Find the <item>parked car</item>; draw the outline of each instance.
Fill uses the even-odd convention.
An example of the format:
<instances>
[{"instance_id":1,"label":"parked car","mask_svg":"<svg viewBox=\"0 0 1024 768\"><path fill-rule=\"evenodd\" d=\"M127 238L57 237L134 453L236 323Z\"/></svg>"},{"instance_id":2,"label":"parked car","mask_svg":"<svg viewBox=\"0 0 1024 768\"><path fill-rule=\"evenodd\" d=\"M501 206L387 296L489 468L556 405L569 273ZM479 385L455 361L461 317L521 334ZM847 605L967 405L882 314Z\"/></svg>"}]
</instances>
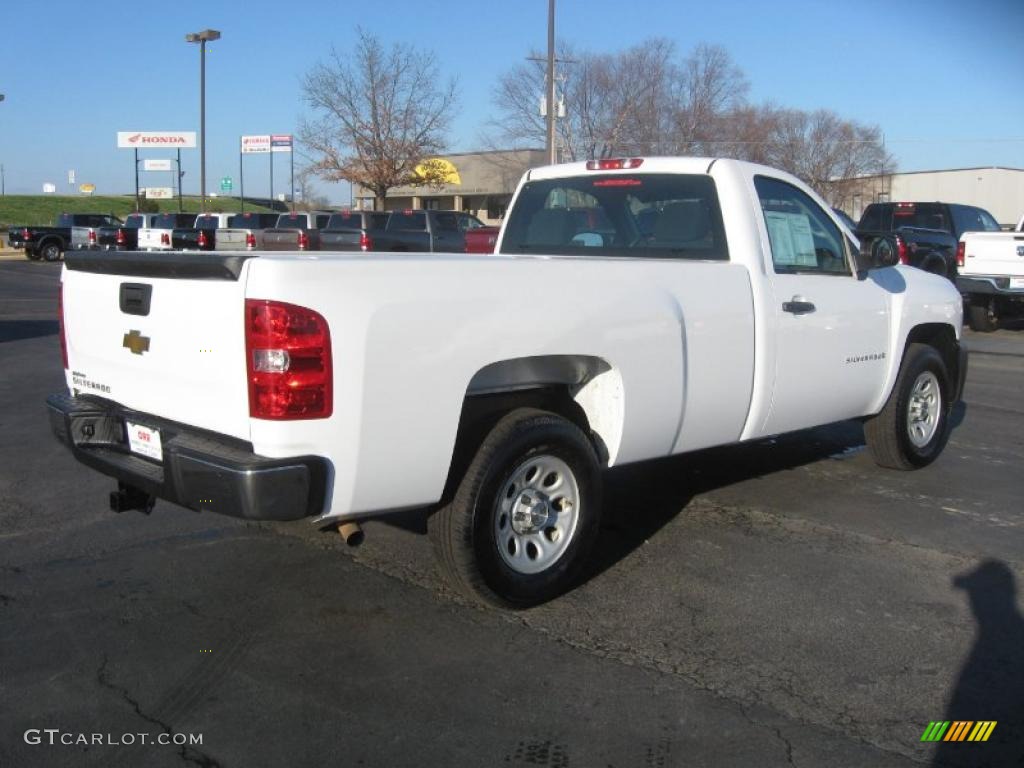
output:
<instances>
[{"instance_id":1,"label":"parked car","mask_svg":"<svg viewBox=\"0 0 1024 768\"><path fill-rule=\"evenodd\" d=\"M500 229L498 226L488 226L484 226L467 229L465 233L465 253L493 253L495 248Z\"/></svg>"},{"instance_id":2,"label":"parked car","mask_svg":"<svg viewBox=\"0 0 1024 768\"><path fill-rule=\"evenodd\" d=\"M959 399L968 365L961 340L962 299L950 281L917 269L877 262L849 238L825 202L794 176L769 168L728 159L630 158L532 168L516 189L494 256L401 254L379 259L306 258L304 254L128 254L115 265L96 253L70 253L62 276L60 340L67 389L47 399L52 429L80 461L118 480L112 508L149 510L157 496L188 508L256 519L313 518L354 534L360 518L424 507L442 572L459 588L487 602L520 607L552 598L572 586L587 560L601 523L601 468L751 440L848 419L863 419L870 452L881 466L907 470L926 466L940 456L949 434L951 406ZM578 229L580 219L554 201L590 198L614 229L605 236ZM647 237L638 222L647 210L656 212Z\"/></svg>"},{"instance_id":3,"label":"parked car","mask_svg":"<svg viewBox=\"0 0 1024 768\"><path fill-rule=\"evenodd\" d=\"M959 271L957 286L965 299L968 322L972 330L987 333L996 329L1003 318L1024 316L1024 215L1013 232L968 232L961 235L957 256Z\"/></svg>"},{"instance_id":4,"label":"parked car","mask_svg":"<svg viewBox=\"0 0 1024 768\"><path fill-rule=\"evenodd\" d=\"M194 226L197 214L193 213L163 213L155 216L148 227L140 228L137 234L138 250L145 251L168 251L173 249L172 238L174 229L190 228Z\"/></svg>"},{"instance_id":5,"label":"parked car","mask_svg":"<svg viewBox=\"0 0 1024 768\"><path fill-rule=\"evenodd\" d=\"M98 227L96 235L96 246L99 250L116 251L133 251L138 249L138 233L140 229L152 226L153 221L158 214L150 213L134 213L127 216L122 224Z\"/></svg>"},{"instance_id":6,"label":"parked car","mask_svg":"<svg viewBox=\"0 0 1024 768\"><path fill-rule=\"evenodd\" d=\"M355 251L363 252L377 250L376 246L378 237L385 229L389 216L386 212L354 210L345 210L331 215L320 235L320 249L326 251L350 252Z\"/></svg>"},{"instance_id":7,"label":"parked car","mask_svg":"<svg viewBox=\"0 0 1024 768\"><path fill-rule=\"evenodd\" d=\"M999 231L999 225L991 214L983 209L973 206L935 202L872 203L865 209L855 232L860 241L870 248L878 237L895 236L897 251L900 263L912 266L955 280L957 244L963 233L971 231Z\"/></svg>"},{"instance_id":8,"label":"parked car","mask_svg":"<svg viewBox=\"0 0 1024 768\"><path fill-rule=\"evenodd\" d=\"M458 211L422 210L406 209L391 212L384 230L373 237L373 250L391 252L466 252L465 234L469 230L485 226L478 219L470 214Z\"/></svg>"},{"instance_id":9,"label":"parked car","mask_svg":"<svg viewBox=\"0 0 1024 768\"><path fill-rule=\"evenodd\" d=\"M12 226L7 233L10 247L24 250L28 258L35 260L58 261L66 250L94 248L97 242L97 229L101 226L121 225L121 220L112 214L78 213L61 213L54 227L34 226Z\"/></svg>"},{"instance_id":10,"label":"parked car","mask_svg":"<svg viewBox=\"0 0 1024 768\"><path fill-rule=\"evenodd\" d=\"M173 229L171 235L171 244L173 249L191 251L211 251L229 245L229 241L233 244L240 240L244 247L245 235L236 231L229 232L224 230L234 213L206 213L196 216L191 227L177 228Z\"/></svg>"},{"instance_id":11,"label":"parked car","mask_svg":"<svg viewBox=\"0 0 1024 768\"><path fill-rule=\"evenodd\" d=\"M318 212L292 212L279 215L276 226L263 231L263 249L275 251L297 251L320 250L320 230L325 227L331 216L329 212L320 211Z\"/></svg>"},{"instance_id":12,"label":"parked car","mask_svg":"<svg viewBox=\"0 0 1024 768\"><path fill-rule=\"evenodd\" d=\"M260 213L246 212L232 215L229 219L227 229L218 232L217 248L224 251L253 250L261 249L263 245L263 234L266 229L275 227L280 215L276 213Z\"/></svg>"}]
</instances>

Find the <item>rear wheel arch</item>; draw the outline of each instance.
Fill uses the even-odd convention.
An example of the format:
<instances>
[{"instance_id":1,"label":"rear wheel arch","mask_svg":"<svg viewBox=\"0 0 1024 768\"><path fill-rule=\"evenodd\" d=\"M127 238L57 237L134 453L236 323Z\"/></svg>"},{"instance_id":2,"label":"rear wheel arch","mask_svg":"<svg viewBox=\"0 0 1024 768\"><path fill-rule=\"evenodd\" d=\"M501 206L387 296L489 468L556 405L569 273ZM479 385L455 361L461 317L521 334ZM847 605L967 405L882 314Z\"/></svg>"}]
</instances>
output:
<instances>
[{"instance_id":1,"label":"rear wheel arch","mask_svg":"<svg viewBox=\"0 0 1024 768\"><path fill-rule=\"evenodd\" d=\"M621 377L616 369L602 358L580 355L557 355L508 359L484 366L472 378L467 387L461 411L453 456L444 497L450 497L477 448L490 431L506 414L521 408L531 408L561 416L579 428L592 444L602 466L612 463L620 442L623 422Z\"/></svg>"}]
</instances>

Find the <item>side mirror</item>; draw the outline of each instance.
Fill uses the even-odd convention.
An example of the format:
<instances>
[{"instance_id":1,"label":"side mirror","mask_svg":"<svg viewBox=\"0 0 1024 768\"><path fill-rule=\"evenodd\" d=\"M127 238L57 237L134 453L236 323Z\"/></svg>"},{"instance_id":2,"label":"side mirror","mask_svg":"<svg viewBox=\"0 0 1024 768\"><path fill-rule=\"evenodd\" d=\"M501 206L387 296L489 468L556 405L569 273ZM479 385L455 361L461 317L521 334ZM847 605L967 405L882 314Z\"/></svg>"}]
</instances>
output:
<instances>
[{"instance_id":1,"label":"side mirror","mask_svg":"<svg viewBox=\"0 0 1024 768\"><path fill-rule=\"evenodd\" d=\"M858 271L865 271L873 268L893 266L899 263L899 248L895 236L879 236L869 243L862 240L857 258Z\"/></svg>"}]
</instances>

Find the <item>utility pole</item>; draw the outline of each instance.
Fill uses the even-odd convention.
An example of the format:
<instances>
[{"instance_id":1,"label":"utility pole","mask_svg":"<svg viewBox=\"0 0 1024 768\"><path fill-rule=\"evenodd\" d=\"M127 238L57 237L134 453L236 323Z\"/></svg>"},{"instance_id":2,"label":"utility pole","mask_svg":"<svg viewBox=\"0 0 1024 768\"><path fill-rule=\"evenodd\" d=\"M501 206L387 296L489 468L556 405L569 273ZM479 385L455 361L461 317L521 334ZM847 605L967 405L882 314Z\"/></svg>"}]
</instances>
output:
<instances>
[{"instance_id":1,"label":"utility pole","mask_svg":"<svg viewBox=\"0 0 1024 768\"><path fill-rule=\"evenodd\" d=\"M556 91L554 73L555 75L555 0L549 0L548 7L548 34L547 57L547 84L546 147L548 164L556 164L555 126L556 112L555 95Z\"/></svg>"}]
</instances>

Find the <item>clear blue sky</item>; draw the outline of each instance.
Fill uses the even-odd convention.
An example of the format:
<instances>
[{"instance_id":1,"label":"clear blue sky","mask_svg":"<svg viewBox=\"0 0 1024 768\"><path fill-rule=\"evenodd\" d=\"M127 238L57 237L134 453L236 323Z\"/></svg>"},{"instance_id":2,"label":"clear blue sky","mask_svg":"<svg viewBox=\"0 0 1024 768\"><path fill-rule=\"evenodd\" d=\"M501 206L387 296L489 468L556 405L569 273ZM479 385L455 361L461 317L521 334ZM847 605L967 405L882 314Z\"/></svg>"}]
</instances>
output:
<instances>
[{"instance_id":1,"label":"clear blue sky","mask_svg":"<svg viewBox=\"0 0 1024 768\"><path fill-rule=\"evenodd\" d=\"M392 0L375 5L308 0L293 5L267 1L144 3L8 0L3 6L4 35L0 49L0 161L5 167L7 193L38 193L47 181L68 192L67 171L74 168L77 182L93 182L101 193L131 192L134 182L131 151L116 149L117 130L198 130L199 48L184 42L184 34L210 27L221 30L224 38L209 45L207 61L207 180L211 190L222 175L238 178L238 141L241 134L291 133L306 108L300 99L299 77L334 46L341 52L354 43L356 21L387 43L411 43L437 52L444 73L459 78L460 102L450 139L452 152L479 149L481 129L494 111L490 97L500 74L546 43L547 0L514 0L502 3ZM615 52L657 35L673 40L683 55L701 41L723 45L750 79L750 100L809 110L826 108L860 122L879 125L902 171L998 165L1024 168L1024 0L865 0L843 3L808 0L686 2L682 0L557 0L557 35L583 50ZM246 159L246 192L268 194L267 155ZM197 150L184 150L185 192L199 191L199 156ZM275 156L275 192L285 191L287 155ZM346 186L322 187L334 203L348 202ZM143 185L166 185L168 174L143 174ZM143 157L166 157L171 153L147 150Z\"/></svg>"}]
</instances>

